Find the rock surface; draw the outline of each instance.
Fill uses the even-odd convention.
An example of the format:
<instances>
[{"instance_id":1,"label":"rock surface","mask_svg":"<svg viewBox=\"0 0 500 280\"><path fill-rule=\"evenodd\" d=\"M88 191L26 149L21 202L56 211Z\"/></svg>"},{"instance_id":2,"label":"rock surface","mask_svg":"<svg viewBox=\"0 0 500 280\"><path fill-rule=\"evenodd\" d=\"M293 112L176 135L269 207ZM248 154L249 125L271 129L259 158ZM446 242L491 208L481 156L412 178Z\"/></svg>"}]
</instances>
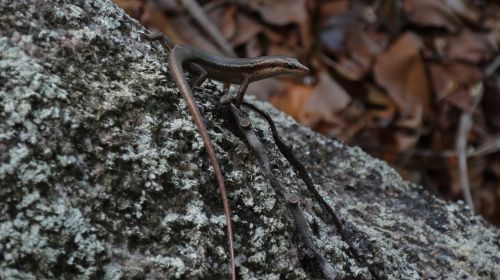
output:
<instances>
[{"instance_id":1,"label":"rock surface","mask_svg":"<svg viewBox=\"0 0 500 280\"><path fill-rule=\"evenodd\" d=\"M109 1L87 0L66 1L0 0L0 279L45 279L50 278L107 279L222 279L227 277L226 240L222 208L211 167L199 136L183 101L167 72L164 52L158 44L146 42L138 35L143 29ZM252 119L273 160L276 177L293 192L299 193L318 248L331 263L340 279L500 279L500 233L479 218L471 215L464 205L444 202L430 195L420 187L405 182L383 162L370 157L357 148L350 148L335 140L318 135L299 125L267 104L251 100L272 114L282 135L306 166L321 193L340 217L355 249L372 269L372 273L350 255L347 245L327 220L324 212L277 150L265 123L254 115ZM209 82L194 92L207 123L225 176L233 213L238 273L239 279L322 279L317 266L307 253L284 203L263 176L254 156L240 139L232 134L218 113L220 85Z\"/></svg>"}]
</instances>

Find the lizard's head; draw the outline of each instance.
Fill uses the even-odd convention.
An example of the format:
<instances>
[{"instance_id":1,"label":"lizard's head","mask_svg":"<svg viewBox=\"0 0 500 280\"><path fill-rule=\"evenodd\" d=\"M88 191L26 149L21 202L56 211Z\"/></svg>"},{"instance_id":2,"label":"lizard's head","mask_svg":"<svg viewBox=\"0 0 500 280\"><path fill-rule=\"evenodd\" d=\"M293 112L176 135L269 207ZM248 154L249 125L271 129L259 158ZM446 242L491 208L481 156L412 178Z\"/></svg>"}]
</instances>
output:
<instances>
[{"instance_id":1,"label":"lizard's head","mask_svg":"<svg viewBox=\"0 0 500 280\"><path fill-rule=\"evenodd\" d=\"M300 63L297 59L291 57L287 57L283 56L284 57L279 57L278 61L275 66L277 72L279 72L282 74L300 75L304 75L308 73L309 69L305 66Z\"/></svg>"},{"instance_id":2,"label":"lizard's head","mask_svg":"<svg viewBox=\"0 0 500 280\"><path fill-rule=\"evenodd\" d=\"M287 75L304 75L308 73L309 69L305 66L300 63L297 59L291 57L283 56L266 56L259 58L258 66L256 67L259 71L255 71L254 75L252 76L253 80L258 80L276 76Z\"/></svg>"}]
</instances>

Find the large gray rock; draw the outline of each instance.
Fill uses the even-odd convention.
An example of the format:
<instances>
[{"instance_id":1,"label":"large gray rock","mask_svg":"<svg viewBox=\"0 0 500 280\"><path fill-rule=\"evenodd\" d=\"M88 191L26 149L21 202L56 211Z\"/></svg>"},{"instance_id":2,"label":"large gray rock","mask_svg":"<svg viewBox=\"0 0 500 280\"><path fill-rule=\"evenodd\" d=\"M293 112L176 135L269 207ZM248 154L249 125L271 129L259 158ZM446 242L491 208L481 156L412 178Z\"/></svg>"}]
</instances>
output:
<instances>
[{"instance_id":1,"label":"large gray rock","mask_svg":"<svg viewBox=\"0 0 500 280\"><path fill-rule=\"evenodd\" d=\"M143 29L109 1L56 1L0 0L0 279L94 278L121 279L143 278L222 279L227 277L226 239L222 208L211 167L199 136L183 101L169 76L164 62L165 54L159 45L142 41L138 32ZM354 248L371 268L372 272L354 259L323 211L276 149L265 123L256 117L252 118L274 161L274 172L280 182L299 194L318 248L331 263L340 278L371 279L375 276L380 279L500 279L499 232L477 217L471 216L463 204L446 203L430 195L420 187L405 182L383 162L370 157L359 149L346 147L338 141L318 135L302 127L267 104L252 101L271 113L284 137L307 167L320 192L339 216ZM232 134L217 112L220 87L210 82L195 94L207 122L226 180L233 213L238 273L240 279L322 279L318 267L304 250L304 244L283 201L271 187L243 142Z\"/></svg>"}]
</instances>

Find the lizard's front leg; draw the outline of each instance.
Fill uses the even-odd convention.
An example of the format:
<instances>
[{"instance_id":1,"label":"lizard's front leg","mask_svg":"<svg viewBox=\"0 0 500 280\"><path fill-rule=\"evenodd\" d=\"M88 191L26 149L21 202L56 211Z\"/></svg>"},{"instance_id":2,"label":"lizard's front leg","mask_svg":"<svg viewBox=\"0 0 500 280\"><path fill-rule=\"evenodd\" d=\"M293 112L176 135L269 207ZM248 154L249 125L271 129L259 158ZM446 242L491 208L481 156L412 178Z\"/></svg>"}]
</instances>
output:
<instances>
[{"instance_id":1,"label":"lizard's front leg","mask_svg":"<svg viewBox=\"0 0 500 280\"><path fill-rule=\"evenodd\" d=\"M249 84L249 77L245 75L243 79L243 81L240 87L239 88L236 98L236 100L235 104L237 108L239 108L243 100L244 95Z\"/></svg>"}]
</instances>

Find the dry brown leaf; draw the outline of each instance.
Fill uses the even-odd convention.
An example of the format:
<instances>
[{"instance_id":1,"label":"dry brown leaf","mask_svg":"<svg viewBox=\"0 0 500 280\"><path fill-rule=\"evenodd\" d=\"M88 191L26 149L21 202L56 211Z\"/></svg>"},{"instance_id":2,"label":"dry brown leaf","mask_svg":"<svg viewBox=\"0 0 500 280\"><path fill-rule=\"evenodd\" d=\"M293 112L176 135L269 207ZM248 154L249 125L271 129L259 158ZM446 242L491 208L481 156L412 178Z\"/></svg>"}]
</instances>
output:
<instances>
[{"instance_id":1,"label":"dry brown leaf","mask_svg":"<svg viewBox=\"0 0 500 280\"><path fill-rule=\"evenodd\" d=\"M248 57L257 57L263 55L263 50L262 46L257 37L254 37L249 40L245 46L245 50L247 58Z\"/></svg>"},{"instance_id":2,"label":"dry brown leaf","mask_svg":"<svg viewBox=\"0 0 500 280\"><path fill-rule=\"evenodd\" d=\"M142 2L146 4L150 4L155 5L157 9L167 13L168 14L180 13L183 12L185 7L180 6L177 0L151 0L153 1L147 0L139 0Z\"/></svg>"},{"instance_id":3,"label":"dry brown leaf","mask_svg":"<svg viewBox=\"0 0 500 280\"><path fill-rule=\"evenodd\" d=\"M479 66L462 63L451 63L449 64L445 64L450 74L454 77L456 81L460 81L460 84L468 87L473 86L478 82L483 79L483 74L481 69Z\"/></svg>"},{"instance_id":4,"label":"dry brown leaf","mask_svg":"<svg viewBox=\"0 0 500 280\"><path fill-rule=\"evenodd\" d=\"M340 117L343 119L347 122L352 123L365 122L363 119L367 113L367 109L363 102L361 100L357 99L352 99L348 106L344 109L339 112Z\"/></svg>"},{"instance_id":5,"label":"dry brown leaf","mask_svg":"<svg viewBox=\"0 0 500 280\"><path fill-rule=\"evenodd\" d=\"M264 20L268 23L281 26L287 25L293 23L301 25L307 20L308 16L305 0L276 0L270 1L257 0L253 1L248 1L248 5L254 10L261 15Z\"/></svg>"},{"instance_id":6,"label":"dry brown leaf","mask_svg":"<svg viewBox=\"0 0 500 280\"><path fill-rule=\"evenodd\" d=\"M247 94L255 95L258 99L263 100L269 100L271 96L275 95L279 95L286 90L285 89L289 87L285 83L285 82L276 78L266 79L257 81L250 83L247 89Z\"/></svg>"},{"instance_id":7,"label":"dry brown leaf","mask_svg":"<svg viewBox=\"0 0 500 280\"><path fill-rule=\"evenodd\" d=\"M150 29L155 29L164 34L168 37L175 43L181 43L182 39L180 38L176 28L174 27L175 25L169 18L165 17L164 13L153 6L149 4L145 4L144 12L140 20L142 24L143 24Z\"/></svg>"},{"instance_id":8,"label":"dry brown leaf","mask_svg":"<svg viewBox=\"0 0 500 280\"><path fill-rule=\"evenodd\" d=\"M238 32L237 19L237 10L236 5L220 5L208 11L207 15L210 19L218 28L225 39L228 40L231 38L242 32Z\"/></svg>"},{"instance_id":9,"label":"dry brown leaf","mask_svg":"<svg viewBox=\"0 0 500 280\"><path fill-rule=\"evenodd\" d=\"M477 195L475 195L475 205L479 205L480 209L479 209L482 214L483 212L483 215L490 216L494 213L496 207L497 208L498 207L497 202L498 204L497 199L496 197L491 195L492 191L492 189L495 189L495 185L491 183L490 183L488 187L484 187L478 190Z\"/></svg>"},{"instance_id":10,"label":"dry brown leaf","mask_svg":"<svg viewBox=\"0 0 500 280\"><path fill-rule=\"evenodd\" d=\"M324 71L319 73L318 82L315 87L311 96L304 105L302 112L299 118L300 120L320 119L327 122L331 122L337 119L335 115L338 112L346 108L351 101L350 95L326 72Z\"/></svg>"},{"instance_id":11,"label":"dry brown leaf","mask_svg":"<svg viewBox=\"0 0 500 280\"><path fill-rule=\"evenodd\" d=\"M334 69L338 74L347 79L353 81L357 81L361 80L366 73L366 69L359 63L351 59L345 55L338 55L338 61L335 61L326 56L322 55L322 62Z\"/></svg>"},{"instance_id":12,"label":"dry brown leaf","mask_svg":"<svg viewBox=\"0 0 500 280\"><path fill-rule=\"evenodd\" d=\"M500 155L495 155L497 156L492 156L492 161L488 167L488 171L494 176L496 180L500 181ZM500 200L500 188L498 188L497 193L497 195Z\"/></svg>"},{"instance_id":13,"label":"dry brown leaf","mask_svg":"<svg viewBox=\"0 0 500 280\"><path fill-rule=\"evenodd\" d=\"M490 41L488 34L482 34L477 32L473 32L469 30L465 30L459 34L448 39L445 49L445 55L448 59L465 61L476 64L492 58L497 50L495 43Z\"/></svg>"},{"instance_id":14,"label":"dry brown leaf","mask_svg":"<svg viewBox=\"0 0 500 280\"><path fill-rule=\"evenodd\" d=\"M358 52L366 53L372 56L378 55L384 51L387 47L389 40L389 34L387 33L379 32L371 30L365 30L361 32L356 32L356 34L349 34L346 44L351 51L359 48ZM353 39L353 41L350 40Z\"/></svg>"},{"instance_id":15,"label":"dry brown leaf","mask_svg":"<svg viewBox=\"0 0 500 280\"><path fill-rule=\"evenodd\" d=\"M379 9L378 7L379 20L383 20L388 27L389 30L400 30L403 24L403 19L401 5L401 1L395 0L388 1L384 1L378 3L380 3Z\"/></svg>"},{"instance_id":16,"label":"dry brown leaf","mask_svg":"<svg viewBox=\"0 0 500 280\"><path fill-rule=\"evenodd\" d=\"M433 89L436 94L436 100L440 100L444 98L453 92L456 91L459 85L452 76L443 65L439 64L432 63L428 65L429 69L432 83Z\"/></svg>"},{"instance_id":17,"label":"dry brown leaf","mask_svg":"<svg viewBox=\"0 0 500 280\"><path fill-rule=\"evenodd\" d=\"M296 52L293 50L284 46L278 45L270 45L267 54L270 55L278 55L293 56L291 57L296 56Z\"/></svg>"},{"instance_id":18,"label":"dry brown leaf","mask_svg":"<svg viewBox=\"0 0 500 280\"><path fill-rule=\"evenodd\" d=\"M132 17L136 18L140 17L142 12L141 12L143 5L144 7L144 2L140 0L113 0L114 3L118 6L122 8L128 14Z\"/></svg>"},{"instance_id":19,"label":"dry brown leaf","mask_svg":"<svg viewBox=\"0 0 500 280\"><path fill-rule=\"evenodd\" d=\"M396 113L396 106L394 102L383 92L374 87L369 87L366 99L367 104L371 107L366 114L367 124L369 127L380 128L387 128L394 118Z\"/></svg>"},{"instance_id":20,"label":"dry brown leaf","mask_svg":"<svg viewBox=\"0 0 500 280\"><path fill-rule=\"evenodd\" d=\"M486 90L485 90L482 102L482 106L488 124L492 129L496 131L500 131L500 109L499 111L500 105L500 77L496 75L496 77L489 80L487 84ZM500 178L500 172L499 174L499 180Z\"/></svg>"},{"instance_id":21,"label":"dry brown leaf","mask_svg":"<svg viewBox=\"0 0 500 280\"><path fill-rule=\"evenodd\" d=\"M411 117L402 118L398 119L394 126L397 128L402 128L407 130L416 131L420 129L423 119L423 107L420 105L414 107L415 111L411 114L410 115Z\"/></svg>"},{"instance_id":22,"label":"dry brown leaf","mask_svg":"<svg viewBox=\"0 0 500 280\"><path fill-rule=\"evenodd\" d=\"M360 25L362 24L361 20L361 16L358 11L347 10L339 14L332 15L329 19L322 24L320 34L319 34L323 51L328 54L333 55L345 51L345 39L350 30L359 30L361 29Z\"/></svg>"},{"instance_id":23,"label":"dry brown leaf","mask_svg":"<svg viewBox=\"0 0 500 280\"><path fill-rule=\"evenodd\" d=\"M398 120L395 125L396 130L394 134L395 140L395 150L399 151L403 151L414 148L420 138L420 133L423 120L423 108L420 104L414 107L415 111L411 114Z\"/></svg>"},{"instance_id":24,"label":"dry brown leaf","mask_svg":"<svg viewBox=\"0 0 500 280\"><path fill-rule=\"evenodd\" d=\"M300 85L295 85L289 84L284 91L280 94L271 96L270 101L276 108L287 113L299 121L303 110L303 106L313 93L314 88L312 86Z\"/></svg>"},{"instance_id":25,"label":"dry brown leaf","mask_svg":"<svg viewBox=\"0 0 500 280\"><path fill-rule=\"evenodd\" d=\"M349 54L349 59L346 55L341 55L337 67L334 68L345 77L352 80L361 80L371 69L375 56L379 54L384 50L387 43L388 37L387 35L383 36L379 34L378 38L371 38L374 33L370 33L360 30L354 31L354 30L349 31L345 41L346 50Z\"/></svg>"},{"instance_id":26,"label":"dry brown leaf","mask_svg":"<svg viewBox=\"0 0 500 280\"><path fill-rule=\"evenodd\" d=\"M220 55L222 55L221 51L210 41L208 37L202 34L198 28L191 23L189 17L177 17L171 20L174 29L178 32L178 36L180 37L182 42L202 49L208 52Z\"/></svg>"},{"instance_id":27,"label":"dry brown leaf","mask_svg":"<svg viewBox=\"0 0 500 280\"><path fill-rule=\"evenodd\" d=\"M468 20L469 21L477 23L480 21L481 17L481 13L476 9L472 6L462 0L445 0L446 5L456 14Z\"/></svg>"},{"instance_id":28,"label":"dry brown leaf","mask_svg":"<svg viewBox=\"0 0 500 280\"><path fill-rule=\"evenodd\" d=\"M483 17L483 23L485 28L489 30L493 30L491 31L496 34L496 38L500 40L500 21L498 20L500 13L500 5L489 5L491 6L487 8L489 9L484 10Z\"/></svg>"},{"instance_id":29,"label":"dry brown leaf","mask_svg":"<svg viewBox=\"0 0 500 280\"><path fill-rule=\"evenodd\" d=\"M451 7L447 5L444 1L428 0L407 0L403 2L403 9L409 21L417 25L428 27L436 27L443 28L452 33L456 32L461 28L462 24L459 18L454 13ZM454 0L458 2L462 0Z\"/></svg>"},{"instance_id":30,"label":"dry brown leaf","mask_svg":"<svg viewBox=\"0 0 500 280\"><path fill-rule=\"evenodd\" d=\"M332 132L327 135L334 135L338 137L342 140L348 142L364 129L365 129L367 125L365 119L366 114L367 116L366 107L360 100L353 99L349 105L343 110L339 114L339 118L344 121L341 125L337 125L339 129L339 131L335 133Z\"/></svg>"},{"instance_id":31,"label":"dry brown leaf","mask_svg":"<svg viewBox=\"0 0 500 280\"><path fill-rule=\"evenodd\" d=\"M470 95L470 90L468 90L464 88L459 88L447 96L444 99L452 105L458 108L462 111L470 111L474 104L474 97Z\"/></svg>"},{"instance_id":32,"label":"dry brown leaf","mask_svg":"<svg viewBox=\"0 0 500 280\"><path fill-rule=\"evenodd\" d=\"M246 2L250 9L254 11L261 16L265 23L276 26L281 26L294 25L298 27L299 31L297 35L302 40L301 43L304 46L308 46L312 43L313 37L310 32L311 28L309 25L309 17L307 5L307 0L275 0L271 1L259 0L251 1ZM289 33L287 36L291 36Z\"/></svg>"},{"instance_id":33,"label":"dry brown leaf","mask_svg":"<svg viewBox=\"0 0 500 280\"><path fill-rule=\"evenodd\" d=\"M486 158L469 158L468 161L469 174L469 178L472 190L476 189L480 189L484 184L484 182L485 178L484 173L488 165Z\"/></svg>"},{"instance_id":34,"label":"dry brown leaf","mask_svg":"<svg viewBox=\"0 0 500 280\"><path fill-rule=\"evenodd\" d=\"M329 1L322 3L320 8L319 11L319 22L323 27L325 22L329 20L334 16L336 16L343 12L347 10L350 0L340 0L338 1Z\"/></svg>"},{"instance_id":35,"label":"dry brown leaf","mask_svg":"<svg viewBox=\"0 0 500 280\"><path fill-rule=\"evenodd\" d=\"M440 98L446 96L446 93L450 93L454 89L461 87L471 87L484 78L480 68L478 66L457 62L449 62L451 63L430 64L430 70L434 91L438 93Z\"/></svg>"},{"instance_id":36,"label":"dry brown leaf","mask_svg":"<svg viewBox=\"0 0 500 280\"><path fill-rule=\"evenodd\" d=\"M382 52L386 47L388 39L388 35L383 33L366 30L357 20L362 16L351 12L345 12L340 16L349 17L344 21L334 18L338 21L337 25L327 28L320 34L322 42L322 50L335 59L329 57L323 58L325 64L335 69L337 73L349 80L358 81L362 79L371 69L375 56Z\"/></svg>"},{"instance_id":37,"label":"dry brown leaf","mask_svg":"<svg viewBox=\"0 0 500 280\"><path fill-rule=\"evenodd\" d=\"M385 88L398 106L403 116L408 116L415 112L415 107L420 105L424 106L425 111L429 111L430 101L430 96L427 78L423 62L420 55L421 43L412 33L406 33L401 37L384 53L379 56L375 63L374 70L375 78L378 84Z\"/></svg>"},{"instance_id":38,"label":"dry brown leaf","mask_svg":"<svg viewBox=\"0 0 500 280\"><path fill-rule=\"evenodd\" d=\"M263 31L263 28L260 24L241 13L237 15L237 24L239 32L237 32L235 37L231 41L232 46L237 46L243 44L253 39L255 39L258 34Z\"/></svg>"}]
</instances>

